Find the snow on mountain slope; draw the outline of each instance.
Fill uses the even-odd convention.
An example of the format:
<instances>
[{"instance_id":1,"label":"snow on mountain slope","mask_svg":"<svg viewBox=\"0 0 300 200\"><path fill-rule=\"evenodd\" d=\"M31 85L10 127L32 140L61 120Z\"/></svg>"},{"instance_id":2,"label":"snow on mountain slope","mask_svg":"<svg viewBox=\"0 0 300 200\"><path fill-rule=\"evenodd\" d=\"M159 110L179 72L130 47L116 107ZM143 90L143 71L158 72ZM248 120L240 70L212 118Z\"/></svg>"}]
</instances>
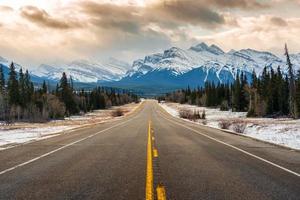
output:
<instances>
[{"instance_id":1,"label":"snow on mountain slope","mask_svg":"<svg viewBox=\"0 0 300 200\"><path fill-rule=\"evenodd\" d=\"M59 67L46 65L45 64L41 65L36 69L31 72L38 76L43 77L54 80L59 80L63 72L66 72L68 76L71 76L74 81L80 82L93 83L107 81L116 81L121 79L126 73L130 69L130 65L124 62L111 58L106 61L102 63L95 62L86 60L77 60L70 63L66 65L63 65Z\"/></svg>"},{"instance_id":2,"label":"snow on mountain slope","mask_svg":"<svg viewBox=\"0 0 300 200\"><path fill-rule=\"evenodd\" d=\"M8 68L10 65L12 61L7 60L7 59L0 56L0 63L3 67L4 66ZM18 71L20 68L24 68L22 69L25 70L27 69L23 69L25 68L23 67L17 63L14 62L15 69Z\"/></svg>"},{"instance_id":3,"label":"snow on mountain slope","mask_svg":"<svg viewBox=\"0 0 300 200\"><path fill-rule=\"evenodd\" d=\"M173 47L162 52L146 56L142 59L134 60L132 67L121 80L113 82L105 83L106 86L121 87L129 89L136 89L148 95L158 95L178 89L185 88L189 86L194 88L199 86L204 87L206 82L222 83L229 84L233 82L238 74L242 72L246 75L248 81L251 82L253 70L260 75L265 67L276 69L279 65L285 74L287 71L286 59L284 55L279 57L269 52L257 51L252 49L232 50L226 53L222 49L215 45L208 45L204 43L200 43L185 50L175 47ZM296 73L300 68L300 54L292 54L290 56Z\"/></svg>"},{"instance_id":4,"label":"snow on mountain slope","mask_svg":"<svg viewBox=\"0 0 300 200\"><path fill-rule=\"evenodd\" d=\"M214 71L222 83L221 75L225 73L230 73L234 78L238 72L243 71L247 73L252 73L254 69L257 74L261 74L264 67L268 67L277 68L279 65L283 71L287 71L286 61L284 56L279 57L269 52L258 51L251 49L243 49L238 51L232 50L227 53L225 53L222 49L215 45L208 46L205 42L194 46L186 50L175 47L173 47L163 52L147 56L143 59L140 59L134 62L132 70L128 71L126 75L127 77L139 77L153 71L169 69L174 75L179 76L196 68L201 68L208 73ZM300 69L300 54L291 54L291 59L294 65L295 71Z\"/></svg>"},{"instance_id":5,"label":"snow on mountain slope","mask_svg":"<svg viewBox=\"0 0 300 200\"><path fill-rule=\"evenodd\" d=\"M9 75L9 70L10 70L9 68L12 61L11 61L0 56L0 66L3 67L3 70L5 78L7 79ZM40 83L45 79L43 79L38 76L31 74L31 80L35 83ZM15 69L18 73L21 68L22 68L23 72L24 72L28 69L30 74L30 70L29 69L24 67L19 64L14 62Z\"/></svg>"},{"instance_id":6,"label":"snow on mountain slope","mask_svg":"<svg viewBox=\"0 0 300 200\"><path fill-rule=\"evenodd\" d=\"M215 45L208 45L204 43L200 43L187 49L173 47L162 52L146 56L142 59L135 60L132 65L126 63L112 58L102 62L98 62L85 60L76 60L68 64L57 66L53 66L44 64L31 71L31 75L38 83L40 80L57 81L60 79L63 72L66 72L68 76L72 76L74 81L87 83L108 82L116 83L115 86L121 87L125 85L130 86L133 84L136 86L147 86L155 83L156 84L164 83L166 87L174 86L178 87L180 86L184 87L187 85L202 86L207 81L218 83L231 83L239 72L244 72L249 78L254 69L257 74L260 74L265 66L275 68L280 66L283 71L287 73L286 59L284 55L278 56L268 52L258 51L252 49L232 50L226 53L222 49ZM300 70L300 53L290 55L295 71ZM4 58L0 57L0 63L4 66L9 66L10 62ZM22 66L15 64L17 70Z\"/></svg>"}]
</instances>

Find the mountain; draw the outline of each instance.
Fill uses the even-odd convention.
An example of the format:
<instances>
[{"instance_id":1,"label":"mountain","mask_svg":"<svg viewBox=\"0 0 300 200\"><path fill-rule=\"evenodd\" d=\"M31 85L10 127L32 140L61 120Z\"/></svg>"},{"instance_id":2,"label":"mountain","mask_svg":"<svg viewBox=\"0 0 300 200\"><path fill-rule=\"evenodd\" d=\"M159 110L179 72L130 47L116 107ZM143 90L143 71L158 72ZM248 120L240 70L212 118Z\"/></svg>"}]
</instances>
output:
<instances>
[{"instance_id":1,"label":"mountain","mask_svg":"<svg viewBox=\"0 0 300 200\"><path fill-rule=\"evenodd\" d=\"M167 92L176 89L191 87L204 86L206 81L217 83L232 83L238 73L242 72L247 75L249 81L251 81L251 75L253 71L260 75L265 66L271 68L276 69L279 65L283 71L287 72L286 60L285 56L279 57L271 53L262 51L258 51L251 49L243 49L238 51L232 50L228 52L224 52L222 49L215 45L208 45L204 43L200 43L200 44L193 46L186 50L175 47L168 49L163 52L145 56L145 58L134 61L132 67L121 80L104 84L109 86L139 89L149 94L149 92L154 94ZM300 54L291 54L291 59L296 70L300 69Z\"/></svg>"},{"instance_id":2,"label":"mountain","mask_svg":"<svg viewBox=\"0 0 300 200\"><path fill-rule=\"evenodd\" d=\"M38 84L45 80L51 83L55 83L59 81L63 72L72 77L74 84L84 87L93 87L98 84L103 86L124 88L125 89L131 89L151 96L168 92L178 89L189 87L193 88L204 85L207 81L217 83L232 83L238 73L243 72L247 76L249 81L251 81L251 75L254 70L260 76L264 67L276 69L279 65L283 71L287 73L286 59L284 55L277 56L269 52L253 50L253 49L232 50L226 52L216 45L208 45L204 43L200 43L187 49L173 47L162 52L156 53L137 60L131 65L116 59L111 58L103 62L98 62L83 60L77 60L65 65L53 66L44 64L31 71L32 80ZM295 71L300 69L300 53L290 55ZM0 56L0 63L4 68L7 75L10 62ZM22 66L15 63L17 70Z\"/></svg>"},{"instance_id":3,"label":"mountain","mask_svg":"<svg viewBox=\"0 0 300 200\"><path fill-rule=\"evenodd\" d=\"M92 83L112 81L117 81L121 79L131 67L130 65L126 63L113 58L111 58L106 61L102 62L103 63L84 60L77 60L65 65L60 66L60 67L43 64L38 67L32 71L33 74L45 79L49 79L53 81L58 81L61 77L63 72L72 77L73 81L77 82L88 83Z\"/></svg>"},{"instance_id":4,"label":"mountain","mask_svg":"<svg viewBox=\"0 0 300 200\"><path fill-rule=\"evenodd\" d=\"M11 63L12 62L0 56L0 66L4 67L3 68L5 79L9 78L8 77L9 71L9 67ZM31 75L31 80L35 83L42 83L44 79L40 77L33 74L29 74ZM15 68L17 72L21 69L19 68L23 68L23 72L25 72L26 68L22 67L20 64L16 63L14 63Z\"/></svg>"}]
</instances>

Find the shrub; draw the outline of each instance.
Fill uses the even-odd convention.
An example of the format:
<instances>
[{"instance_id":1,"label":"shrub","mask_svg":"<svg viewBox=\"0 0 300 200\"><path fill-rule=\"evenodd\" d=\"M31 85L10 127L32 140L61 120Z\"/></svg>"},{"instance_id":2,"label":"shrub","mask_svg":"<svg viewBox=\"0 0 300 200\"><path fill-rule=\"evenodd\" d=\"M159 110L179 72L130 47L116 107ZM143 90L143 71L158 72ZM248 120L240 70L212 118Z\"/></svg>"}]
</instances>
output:
<instances>
[{"instance_id":1,"label":"shrub","mask_svg":"<svg viewBox=\"0 0 300 200\"><path fill-rule=\"evenodd\" d=\"M185 109L184 110L183 108L179 110L179 115L180 117L185 119L189 119L191 115L191 110Z\"/></svg>"},{"instance_id":2,"label":"shrub","mask_svg":"<svg viewBox=\"0 0 300 200\"><path fill-rule=\"evenodd\" d=\"M233 123L229 120L225 120L223 119L219 121L218 126L222 129L229 129L229 128L232 124Z\"/></svg>"},{"instance_id":3,"label":"shrub","mask_svg":"<svg viewBox=\"0 0 300 200\"><path fill-rule=\"evenodd\" d=\"M197 110L191 111L193 110L185 109L180 109L179 112L179 116L182 118L190 120L195 121L202 118L201 117L201 116L199 111Z\"/></svg>"},{"instance_id":4,"label":"shrub","mask_svg":"<svg viewBox=\"0 0 300 200\"><path fill-rule=\"evenodd\" d=\"M112 116L115 117L119 117L124 115L124 111L122 109L118 108L118 109L112 111Z\"/></svg>"},{"instance_id":5,"label":"shrub","mask_svg":"<svg viewBox=\"0 0 300 200\"><path fill-rule=\"evenodd\" d=\"M235 121L233 124L233 130L238 133L244 133L245 130L247 126L247 123L240 121Z\"/></svg>"},{"instance_id":6,"label":"shrub","mask_svg":"<svg viewBox=\"0 0 300 200\"><path fill-rule=\"evenodd\" d=\"M205 125L207 125L207 120L202 120L202 124Z\"/></svg>"}]
</instances>

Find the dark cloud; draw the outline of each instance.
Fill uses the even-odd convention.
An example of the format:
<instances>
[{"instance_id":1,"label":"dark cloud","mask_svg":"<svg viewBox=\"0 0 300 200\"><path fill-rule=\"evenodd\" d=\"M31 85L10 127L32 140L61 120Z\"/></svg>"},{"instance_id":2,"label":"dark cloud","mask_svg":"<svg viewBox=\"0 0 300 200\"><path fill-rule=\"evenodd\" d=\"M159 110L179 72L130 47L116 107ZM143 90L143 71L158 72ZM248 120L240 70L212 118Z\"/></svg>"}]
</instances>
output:
<instances>
[{"instance_id":1,"label":"dark cloud","mask_svg":"<svg viewBox=\"0 0 300 200\"><path fill-rule=\"evenodd\" d=\"M220 14L204 4L198 1L190 0L178 0L176 1L164 1L163 3L159 3L152 6L150 6L150 13L153 13L153 16L159 17L156 19L164 19L171 20L185 24L201 25L210 27L219 25L225 23L224 17Z\"/></svg>"},{"instance_id":2,"label":"dark cloud","mask_svg":"<svg viewBox=\"0 0 300 200\"><path fill-rule=\"evenodd\" d=\"M205 0L203 1L207 4L212 4L221 8L238 8L247 10L252 9L257 9L270 7L268 3L262 3L261 1L255 0Z\"/></svg>"},{"instance_id":3,"label":"dark cloud","mask_svg":"<svg viewBox=\"0 0 300 200\"><path fill-rule=\"evenodd\" d=\"M287 26L288 24L285 20L279 17L272 17L270 20L272 24L279 26Z\"/></svg>"},{"instance_id":4,"label":"dark cloud","mask_svg":"<svg viewBox=\"0 0 300 200\"><path fill-rule=\"evenodd\" d=\"M146 6L147 7L138 7L130 5L126 6L119 6L111 4L99 3L92 1L85 1L78 4L79 8L90 18L90 23L101 28L116 29L129 33L137 33L141 32L142 28L152 23L164 28L169 28L173 29L179 26L194 25L212 28L214 28L225 23L224 16L204 5L191 0L186 0L184 1L175 1L161 2Z\"/></svg>"},{"instance_id":5,"label":"dark cloud","mask_svg":"<svg viewBox=\"0 0 300 200\"><path fill-rule=\"evenodd\" d=\"M110 4L100 4L93 2L85 1L80 4L80 9L87 14L90 18L90 23L104 29L109 29L120 30L124 32L131 33L138 33L141 26L143 22L140 17L134 16L137 11L136 7L130 6L118 6Z\"/></svg>"},{"instance_id":6,"label":"dark cloud","mask_svg":"<svg viewBox=\"0 0 300 200\"><path fill-rule=\"evenodd\" d=\"M21 13L22 16L28 20L34 23L47 27L57 29L67 29L79 27L81 25L76 22L70 20L60 19L56 19L49 15L45 10L32 6L25 6L20 9Z\"/></svg>"}]
</instances>

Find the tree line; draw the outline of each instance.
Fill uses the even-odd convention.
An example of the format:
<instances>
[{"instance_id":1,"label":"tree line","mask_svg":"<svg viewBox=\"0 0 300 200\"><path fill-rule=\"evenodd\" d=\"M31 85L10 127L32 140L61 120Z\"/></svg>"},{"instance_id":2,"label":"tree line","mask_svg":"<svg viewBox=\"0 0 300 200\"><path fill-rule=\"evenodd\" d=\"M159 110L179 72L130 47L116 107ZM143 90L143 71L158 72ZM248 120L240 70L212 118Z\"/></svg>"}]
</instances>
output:
<instances>
[{"instance_id":1,"label":"tree line","mask_svg":"<svg viewBox=\"0 0 300 200\"><path fill-rule=\"evenodd\" d=\"M288 116L294 118L300 118L300 69L296 74L294 71L287 48L285 48L285 54L287 58L287 63L288 69L287 73L283 73L282 69L279 67L275 70L271 67L264 67L262 74L258 77L253 70L251 80L247 80L247 76L242 72L237 74L234 82L230 84L216 84L207 82L204 87L199 87L195 89L190 89L190 88L179 90L158 98L159 100L163 100L180 103L186 103L194 105L210 107L218 107L222 110L230 110L240 112L248 112L248 116L257 117L271 117Z\"/></svg>"},{"instance_id":2,"label":"tree line","mask_svg":"<svg viewBox=\"0 0 300 200\"><path fill-rule=\"evenodd\" d=\"M17 73L13 62L9 67L9 72L7 80L5 80L3 66L0 67L0 120L9 123L16 121L46 121L50 119L57 119L76 114L89 112L98 109L105 109L113 106L117 106L133 102L138 102L139 100L138 96L125 90L119 90L112 88L97 87L88 92L83 89L79 90L74 89L72 78L67 77L66 73L63 73L61 78L55 89L56 90L50 90L45 81L41 86L35 86L31 80L28 70L27 69L24 73L22 67Z\"/></svg>"}]
</instances>

